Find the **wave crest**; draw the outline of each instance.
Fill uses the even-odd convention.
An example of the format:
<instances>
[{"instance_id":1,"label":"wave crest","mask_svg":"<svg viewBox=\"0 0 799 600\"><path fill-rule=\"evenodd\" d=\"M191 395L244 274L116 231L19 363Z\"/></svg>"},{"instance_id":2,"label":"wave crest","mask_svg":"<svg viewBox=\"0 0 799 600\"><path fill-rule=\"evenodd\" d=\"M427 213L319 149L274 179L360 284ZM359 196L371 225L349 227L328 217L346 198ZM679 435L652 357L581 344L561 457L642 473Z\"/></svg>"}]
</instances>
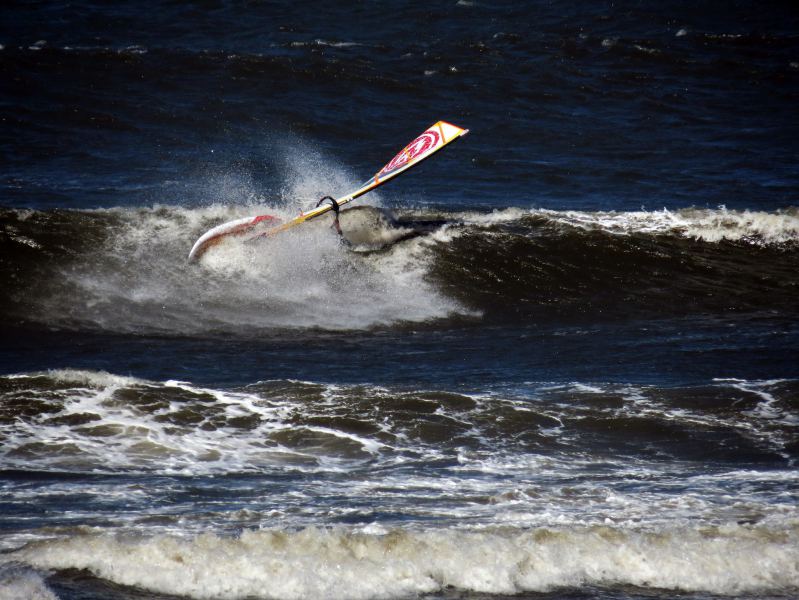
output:
<instances>
[{"instance_id":1,"label":"wave crest","mask_svg":"<svg viewBox=\"0 0 799 600\"><path fill-rule=\"evenodd\" d=\"M438 591L446 588L483 593L506 594L587 585L623 585L728 594L796 589L799 585L799 548L796 525L784 531L739 526L699 529L675 529L647 532L605 527L495 531L468 531L446 530L408 531L396 530L381 534L352 530L311 528L298 531L245 531L236 539L209 534L189 539L168 536L132 537L105 535L83 535L61 540L34 543L10 555L42 569L85 569L114 582L160 592L199 598L275 598L299 600L309 598L395 598Z\"/></svg>"},{"instance_id":2,"label":"wave crest","mask_svg":"<svg viewBox=\"0 0 799 600\"><path fill-rule=\"evenodd\" d=\"M509 318L561 315L635 315L791 309L799 299L799 214L796 209L771 212L686 209L678 211L594 212L509 209L489 213L408 211L392 215L376 207L356 207L342 212L342 224L352 245L343 246L324 218L253 244L236 240L217 246L196 265L186 264L186 252L201 233L219 223L252 214L292 215L286 206L213 206L195 209L161 206L145 209L113 209L93 211L6 211L0 215L6 234L0 241L0 265L5 273L0 300L9 316L57 327L171 335L258 335L265 330L307 328L353 330L483 316Z\"/></svg>"}]
</instances>

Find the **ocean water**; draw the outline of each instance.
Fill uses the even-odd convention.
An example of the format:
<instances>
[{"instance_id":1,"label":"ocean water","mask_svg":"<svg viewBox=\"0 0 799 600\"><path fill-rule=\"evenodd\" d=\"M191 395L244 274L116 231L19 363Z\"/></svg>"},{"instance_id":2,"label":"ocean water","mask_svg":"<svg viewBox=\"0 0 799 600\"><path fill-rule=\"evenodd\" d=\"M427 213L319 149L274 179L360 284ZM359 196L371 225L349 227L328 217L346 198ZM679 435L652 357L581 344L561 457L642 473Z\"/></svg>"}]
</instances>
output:
<instances>
[{"instance_id":1,"label":"ocean water","mask_svg":"<svg viewBox=\"0 0 799 600\"><path fill-rule=\"evenodd\" d=\"M6 2L0 17L0 598L53 600L306 599L565 600L795 598L799 591L799 12L782 3L502 2L497 1L302 3L290 2ZM354 202L342 214L343 244L327 216L269 239L221 244L190 265L186 254L200 234L225 221L261 213L289 219L324 195L343 196L375 173L414 137L441 118L471 132L415 170Z\"/></svg>"}]
</instances>

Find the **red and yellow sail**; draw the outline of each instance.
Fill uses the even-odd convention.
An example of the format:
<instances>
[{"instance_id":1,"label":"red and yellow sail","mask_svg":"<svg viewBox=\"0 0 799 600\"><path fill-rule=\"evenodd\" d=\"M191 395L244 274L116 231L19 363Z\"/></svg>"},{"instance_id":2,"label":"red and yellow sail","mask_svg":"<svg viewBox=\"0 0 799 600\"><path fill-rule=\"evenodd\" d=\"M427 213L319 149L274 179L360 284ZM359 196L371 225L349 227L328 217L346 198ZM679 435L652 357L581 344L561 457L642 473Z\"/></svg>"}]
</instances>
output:
<instances>
[{"instance_id":1,"label":"red and yellow sail","mask_svg":"<svg viewBox=\"0 0 799 600\"><path fill-rule=\"evenodd\" d=\"M387 182L421 162L460 137L467 134L468 130L444 121L438 121L403 148L399 153L376 174L355 191L335 200L337 206L342 206ZM270 236L322 215L333 209L332 203L320 206L306 213L302 213L293 220L280 224L275 224L277 219L268 215L261 215L237 219L217 226L208 231L195 242L188 256L190 261L198 258L209 248L230 236L240 236L255 233L256 227L267 224L272 226L256 235L261 236Z\"/></svg>"}]
</instances>

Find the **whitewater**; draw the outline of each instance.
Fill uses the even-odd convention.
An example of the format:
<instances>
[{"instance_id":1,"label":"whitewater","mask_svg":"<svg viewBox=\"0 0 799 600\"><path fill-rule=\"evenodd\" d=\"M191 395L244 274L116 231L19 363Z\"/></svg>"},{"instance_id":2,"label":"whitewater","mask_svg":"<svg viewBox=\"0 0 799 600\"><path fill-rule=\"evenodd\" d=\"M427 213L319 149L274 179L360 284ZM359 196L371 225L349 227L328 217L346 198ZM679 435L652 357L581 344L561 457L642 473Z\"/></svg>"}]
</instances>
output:
<instances>
[{"instance_id":1,"label":"whitewater","mask_svg":"<svg viewBox=\"0 0 799 600\"><path fill-rule=\"evenodd\" d=\"M104 3L79 1L4 5L0 28L0 547L0 598L51 600L301 599L470 600L787 600L799 596L799 183L796 106L799 95L799 21L791 11L733 2L721 11L703 4L427 2L404 0L400 4L204 3ZM471 132L411 172L343 207L339 236L329 214L268 239L230 239L189 263L190 248L205 231L231 220L265 214L289 221L327 195L340 198L396 156L399 147L440 119Z\"/></svg>"}]
</instances>

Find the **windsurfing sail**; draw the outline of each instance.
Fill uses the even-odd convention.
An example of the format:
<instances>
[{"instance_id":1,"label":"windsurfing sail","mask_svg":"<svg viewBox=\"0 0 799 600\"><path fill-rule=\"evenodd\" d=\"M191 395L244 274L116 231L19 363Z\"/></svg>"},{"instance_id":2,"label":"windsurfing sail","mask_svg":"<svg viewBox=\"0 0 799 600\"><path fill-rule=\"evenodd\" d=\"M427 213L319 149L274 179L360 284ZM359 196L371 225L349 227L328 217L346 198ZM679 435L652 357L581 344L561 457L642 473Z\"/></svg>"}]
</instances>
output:
<instances>
[{"instance_id":1,"label":"windsurfing sail","mask_svg":"<svg viewBox=\"0 0 799 600\"><path fill-rule=\"evenodd\" d=\"M269 215L260 215L238 219L216 226L205 233L195 242L188 256L189 261L197 259L209 248L230 236L239 236L248 235L250 239L263 236L270 236L327 213L336 206L340 207L382 185L413 167L454 141L468 133L468 129L464 129L444 121L438 121L403 148L398 154L377 173L356 190L335 200L334 202L320 206L289 221L279 224L279 219Z\"/></svg>"}]
</instances>

